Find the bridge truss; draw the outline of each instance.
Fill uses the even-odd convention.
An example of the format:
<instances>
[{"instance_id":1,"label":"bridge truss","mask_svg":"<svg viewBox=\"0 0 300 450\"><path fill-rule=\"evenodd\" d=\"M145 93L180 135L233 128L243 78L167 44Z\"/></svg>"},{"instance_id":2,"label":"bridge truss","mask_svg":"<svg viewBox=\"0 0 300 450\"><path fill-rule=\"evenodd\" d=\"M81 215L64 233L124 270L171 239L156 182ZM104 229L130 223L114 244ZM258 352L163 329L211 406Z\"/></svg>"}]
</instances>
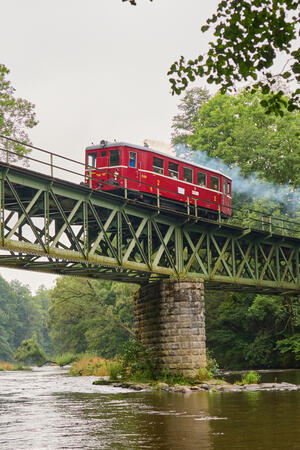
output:
<instances>
[{"instance_id":1,"label":"bridge truss","mask_svg":"<svg viewBox=\"0 0 300 450\"><path fill-rule=\"evenodd\" d=\"M7 164L1 162L0 170L0 266L65 275L80 276L143 284L165 277L204 277L206 289L253 291L278 294L300 294L300 239L272 234L267 231L249 229L164 210L110 194L91 190L87 187Z\"/></svg>"}]
</instances>

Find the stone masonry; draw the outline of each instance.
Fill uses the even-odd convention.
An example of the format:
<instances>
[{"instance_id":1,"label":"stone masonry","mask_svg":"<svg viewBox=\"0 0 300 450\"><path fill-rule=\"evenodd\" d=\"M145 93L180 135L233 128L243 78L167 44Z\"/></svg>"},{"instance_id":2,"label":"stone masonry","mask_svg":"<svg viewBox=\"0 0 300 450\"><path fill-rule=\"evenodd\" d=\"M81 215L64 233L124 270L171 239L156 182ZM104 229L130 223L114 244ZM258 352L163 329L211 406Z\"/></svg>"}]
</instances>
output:
<instances>
[{"instance_id":1,"label":"stone masonry","mask_svg":"<svg viewBox=\"0 0 300 450\"><path fill-rule=\"evenodd\" d=\"M206 367L205 309L204 296L204 285L202 279L196 279L164 280L141 287L135 295L134 302L134 312L137 338L147 346L154 347L160 369L164 369L187 376L195 376L200 367Z\"/></svg>"}]
</instances>

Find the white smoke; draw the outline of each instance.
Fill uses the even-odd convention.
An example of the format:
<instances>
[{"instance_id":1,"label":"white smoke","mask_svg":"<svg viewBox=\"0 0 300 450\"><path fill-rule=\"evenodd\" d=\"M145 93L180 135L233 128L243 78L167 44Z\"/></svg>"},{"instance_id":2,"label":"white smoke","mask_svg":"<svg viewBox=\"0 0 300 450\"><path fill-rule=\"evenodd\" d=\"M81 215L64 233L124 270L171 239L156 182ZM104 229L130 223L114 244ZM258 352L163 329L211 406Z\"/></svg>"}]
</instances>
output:
<instances>
[{"instance_id":1,"label":"white smoke","mask_svg":"<svg viewBox=\"0 0 300 450\"><path fill-rule=\"evenodd\" d=\"M221 159L209 157L205 151L192 151L183 145L180 144L175 146L177 156L192 161L196 163L222 172L226 175L232 178L232 190L237 193L248 194L254 199L261 199L263 198L270 201L274 201L282 203L286 206L291 213L295 213L300 207L300 188L294 189L289 184L282 185L278 185L260 180L257 175L252 174L248 177L243 176L239 167L235 166L231 167L225 164Z\"/></svg>"}]
</instances>

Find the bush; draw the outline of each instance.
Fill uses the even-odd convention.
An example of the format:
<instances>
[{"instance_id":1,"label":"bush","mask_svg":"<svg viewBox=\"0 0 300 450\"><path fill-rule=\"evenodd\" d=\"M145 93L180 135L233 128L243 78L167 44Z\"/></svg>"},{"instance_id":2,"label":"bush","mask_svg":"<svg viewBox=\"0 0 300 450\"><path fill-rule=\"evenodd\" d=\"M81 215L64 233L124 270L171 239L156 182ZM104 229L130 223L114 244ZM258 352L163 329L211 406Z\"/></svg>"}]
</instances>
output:
<instances>
[{"instance_id":1,"label":"bush","mask_svg":"<svg viewBox=\"0 0 300 450\"><path fill-rule=\"evenodd\" d=\"M241 383L242 385L247 384L258 384L260 380L261 376L257 373L255 371L251 371L242 377Z\"/></svg>"},{"instance_id":2,"label":"bush","mask_svg":"<svg viewBox=\"0 0 300 450\"><path fill-rule=\"evenodd\" d=\"M65 353L61 355L57 356L55 362L61 367L68 365L72 363L80 358L80 355L76 355L75 353L68 352L70 353Z\"/></svg>"},{"instance_id":3,"label":"bush","mask_svg":"<svg viewBox=\"0 0 300 450\"><path fill-rule=\"evenodd\" d=\"M154 347L147 347L134 338L130 338L128 342L124 345L123 350L121 357L122 369L122 376L137 379L140 381L143 380L153 380L157 379L159 374L156 363L153 356L154 351Z\"/></svg>"},{"instance_id":4,"label":"bush","mask_svg":"<svg viewBox=\"0 0 300 450\"><path fill-rule=\"evenodd\" d=\"M123 369L122 363L119 361L106 361L106 363L105 363L108 374L110 380L116 380L122 377Z\"/></svg>"}]
</instances>

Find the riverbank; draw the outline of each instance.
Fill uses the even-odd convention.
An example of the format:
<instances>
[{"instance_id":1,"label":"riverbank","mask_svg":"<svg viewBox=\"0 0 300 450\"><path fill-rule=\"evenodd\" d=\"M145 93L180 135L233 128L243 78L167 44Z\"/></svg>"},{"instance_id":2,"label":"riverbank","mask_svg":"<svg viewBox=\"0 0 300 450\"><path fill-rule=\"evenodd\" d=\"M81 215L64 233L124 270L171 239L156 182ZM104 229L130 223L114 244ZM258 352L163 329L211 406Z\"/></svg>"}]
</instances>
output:
<instances>
[{"instance_id":1,"label":"riverbank","mask_svg":"<svg viewBox=\"0 0 300 450\"><path fill-rule=\"evenodd\" d=\"M141 383L129 381L125 381L95 380L92 385L110 385L117 388L131 389L137 391L162 391L187 394L189 393L202 391L215 392L236 392L267 391L295 391L300 390L300 385L285 382L277 383L262 383L241 385L239 384L232 384L219 380L208 380L210 381L192 385L180 385L176 384L171 386L166 383L158 382Z\"/></svg>"}]
</instances>

